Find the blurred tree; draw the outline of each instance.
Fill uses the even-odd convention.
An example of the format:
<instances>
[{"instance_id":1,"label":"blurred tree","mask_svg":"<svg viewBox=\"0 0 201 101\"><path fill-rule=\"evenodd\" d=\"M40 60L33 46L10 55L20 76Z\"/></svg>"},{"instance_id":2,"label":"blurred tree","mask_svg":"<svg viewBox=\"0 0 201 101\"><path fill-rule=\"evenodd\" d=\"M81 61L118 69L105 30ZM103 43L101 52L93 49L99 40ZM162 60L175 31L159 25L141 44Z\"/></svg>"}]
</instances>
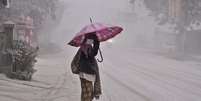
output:
<instances>
[{"instance_id":1,"label":"blurred tree","mask_svg":"<svg viewBox=\"0 0 201 101\"><path fill-rule=\"evenodd\" d=\"M11 0L10 4L10 8L0 7L0 24L8 20L11 20L15 22L19 22L19 20L21 21L26 18L29 17L32 19L33 19L34 30L33 31L37 36L38 37L37 40L41 48L42 47L44 47L45 45L49 45L51 37L51 33L54 28L56 28L55 26L60 22L64 9L64 5L62 1L56 0ZM45 44L42 46L41 45L41 44ZM0 0L1 1L3 0Z\"/></svg>"},{"instance_id":2,"label":"blurred tree","mask_svg":"<svg viewBox=\"0 0 201 101\"><path fill-rule=\"evenodd\" d=\"M43 28L42 27L44 23L47 19L48 18L52 18L50 19L55 20L57 15L56 16L57 8L57 4L59 4L59 1L57 0L12 0L11 7L8 9L0 9L0 19L5 20L12 19L16 19L21 16L28 16L32 17L34 21L34 25L39 28ZM7 0L2 0L5 1L9 1Z\"/></svg>"},{"instance_id":3,"label":"blurred tree","mask_svg":"<svg viewBox=\"0 0 201 101\"><path fill-rule=\"evenodd\" d=\"M161 17L161 15L163 15L163 17L169 18L165 20L167 21L165 22L174 20L174 22L181 23L182 21L183 25L188 26L192 23L197 21L201 21L201 0L144 0L145 5L152 11L152 15L156 16L156 18L162 18ZM158 19L160 20L162 19Z\"/></svg>"},{"instance_id":4,"label":"blurred tree","mask_svg":"<svg viewBox=\"0 0 201 101\"><path fill-rule=\"evenodd\" d=\"M0 3L1 7L4 6L2 7L9 8L10 4L10 0L0 0Z\"/></svg>"},{"instance_id":5,"label":"blurred tree","mask_svg":"<svg viewBox=\"0 0 201 101\"><path fill-rule=\"evenodd\" d=\"M152 15L155 16L156 20L160 21L159 22L159 24L163 24L168 21L168 16L167 18L168 12L168 0L144 0L144 2L147 8L151 10L152 12L151 16Z\"/></svg>"},{"instance_id":6,"label":"blurred tree","mask_svg":"<svg viewBox=\"0 0 201 101\"><path fill-rule=\"evenodd\" d=\"M144 0L145 5L152 11L152 15L154 15L157 19L161 25L167 23L171 23L176 24L175 30L176 34L176 41L177 45L176 46L178 51L182 53L186 52L185 51L185 41L187 28L191 27L192 24L197 23L197 25L201 25L199 24L201 21L201 0Z\"/></svg>"}]
</instances>

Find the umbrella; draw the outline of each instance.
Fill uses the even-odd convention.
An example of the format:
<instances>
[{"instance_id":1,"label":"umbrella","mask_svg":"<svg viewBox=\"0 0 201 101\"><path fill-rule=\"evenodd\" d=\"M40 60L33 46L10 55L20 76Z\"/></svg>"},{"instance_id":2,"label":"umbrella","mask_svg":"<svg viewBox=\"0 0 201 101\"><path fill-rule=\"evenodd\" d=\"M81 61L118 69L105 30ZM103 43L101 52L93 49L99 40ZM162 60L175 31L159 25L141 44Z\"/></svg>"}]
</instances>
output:
<instances>
[{"instance_id":1,"label":"umbrella","mask_svg":"<svg viewBox=\"0 0 201 101\"><path fill-rule=\"evenodd\" d=\"M122 32L123 28L122 28L118 26L113 26L100 23L92 23L92 20L90 19L91 20L91 24L86 26L78 33L76 35L68 44L72 46L79 47L84 40L86 34L91 34L89 33L97 32L95 33L98 38L99 41L101 42L105 41L114 37L120 33ZM97 60L100 62L104 61L103 60L102 54L100 48L99 51L101 56L101 60Z\"/></svg>"},{"instance_id":2,"label":"umbrella","mask_svg":"<svg viewBox=\"0 0 201 101\"><path fill-rule=\"evenodd\" d=\"M72 46L79 47L84 39L84 36L87 34L91 33L96 32L96 34L98 38L99 41L102 42L112 38L119 34L119 33L124 29L118 26L110 26L105 24L97 23L93 23L91 24L86 26L78 33L77 34L68 44Z\"/></svg>"}]
</instances>

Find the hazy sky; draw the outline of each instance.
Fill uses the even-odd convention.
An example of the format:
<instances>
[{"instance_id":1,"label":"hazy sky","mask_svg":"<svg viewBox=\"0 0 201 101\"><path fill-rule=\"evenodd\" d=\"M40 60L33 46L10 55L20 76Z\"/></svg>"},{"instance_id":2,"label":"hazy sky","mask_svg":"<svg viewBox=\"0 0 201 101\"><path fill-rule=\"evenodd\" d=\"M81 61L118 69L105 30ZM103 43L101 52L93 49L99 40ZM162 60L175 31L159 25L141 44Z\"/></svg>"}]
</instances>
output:
<instances>
[{"instance_id":1,"label":"hazy sky","mask_svg":"<svg viewBox=\"0 0 201 101\"><path fill-rule=\"evenodd\" d=\"M133 5L129 5L129 1L127 0L62 0L66 2L66 9L61 22L60 27L59 25L57 29L53 34L55 35L54 40L58 42L59 40L62 44L64 43L65 44L72 39L73 36L84 26L91 23L89 19L91 16L94 22L99 22L109 24L123 26L124 30L121 35L120 35L116 38L113 39L115 40L119 40L115 42L125 45L132 45L134 42L136 33L137 34L147 34L153 33L155 25L154 19L148 15L149 12L143 4L139 2L135 7L136 11L131 11L131 6Z\"/></svg>"},{"instance_id":2,"label":"hazy sky","mask_svg":"<svg viewBox=\"0 0 201 101\"><path fill-rule=\"evenodd\" d=\"M93 21L96 22L100 22L110 24L117 24L119 25L123 23L119 22L117 21L119 20L114 20L118 18L119 11L120 12L122 12L127 11L126 4L125 0L119 0L117 3L117 0L62 0L65 1L67 5L66 10L63 16L61 23L56 32L62 34L60 33L64 34L61 36L66 36L66 40L70 40L73 36L77 32L84 26L88 24L90 24L89 18L92 17ZM68 35L65 35L66 34Z\"/></svg>"}]
</instances>

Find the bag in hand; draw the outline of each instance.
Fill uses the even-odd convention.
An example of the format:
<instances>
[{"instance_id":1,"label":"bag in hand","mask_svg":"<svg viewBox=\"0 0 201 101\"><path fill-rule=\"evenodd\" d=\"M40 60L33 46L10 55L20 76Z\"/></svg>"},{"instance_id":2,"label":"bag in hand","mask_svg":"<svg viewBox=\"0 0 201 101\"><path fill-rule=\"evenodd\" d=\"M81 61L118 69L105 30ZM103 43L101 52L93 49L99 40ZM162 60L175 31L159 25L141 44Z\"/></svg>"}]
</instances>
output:
<instances>
[{"instance_id":1,"label":"bag in hand","mask_svg":"<svg viewBox=\"0 0 201 101\"><path fill-rule=\"evenodd\" d=\"M71 70L73 74L79 74L80 70L80 68L79 64L81 51L79 50L74 57L71 63Z\"/></svg>"}]
</instances>

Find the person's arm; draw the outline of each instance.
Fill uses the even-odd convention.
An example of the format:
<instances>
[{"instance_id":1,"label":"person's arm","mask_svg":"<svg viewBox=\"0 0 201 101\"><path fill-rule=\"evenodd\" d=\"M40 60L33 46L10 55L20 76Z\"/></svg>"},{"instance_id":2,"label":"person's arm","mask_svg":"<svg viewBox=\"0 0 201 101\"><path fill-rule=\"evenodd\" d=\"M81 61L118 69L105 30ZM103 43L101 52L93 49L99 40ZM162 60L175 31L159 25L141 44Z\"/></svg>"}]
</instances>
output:
<instances>
[{"instance_id":1,"label":"person's arm","mask_svg":"<svg viewBox=\"0 0 201 101\"><path fill-rule=\"evenodd\" d=\"M97 37L94 37L94 43L92 44L94 44L89 55L91 56L89 57L93 57L97 55L98 53L99 48L100 44L100 42L99 42Z\"/></svg>"},{"instance_id":2,"label":"person's arm","mask_svg":"<svg viewBox=\"0 0 201 101\"><path fill-rule=\"evenodd\" d=\"M98 53L99 48L100 44L101 43L97 40L94 40L93 53L93 54L95 57Z\"/></svg>"}]
</instances>

